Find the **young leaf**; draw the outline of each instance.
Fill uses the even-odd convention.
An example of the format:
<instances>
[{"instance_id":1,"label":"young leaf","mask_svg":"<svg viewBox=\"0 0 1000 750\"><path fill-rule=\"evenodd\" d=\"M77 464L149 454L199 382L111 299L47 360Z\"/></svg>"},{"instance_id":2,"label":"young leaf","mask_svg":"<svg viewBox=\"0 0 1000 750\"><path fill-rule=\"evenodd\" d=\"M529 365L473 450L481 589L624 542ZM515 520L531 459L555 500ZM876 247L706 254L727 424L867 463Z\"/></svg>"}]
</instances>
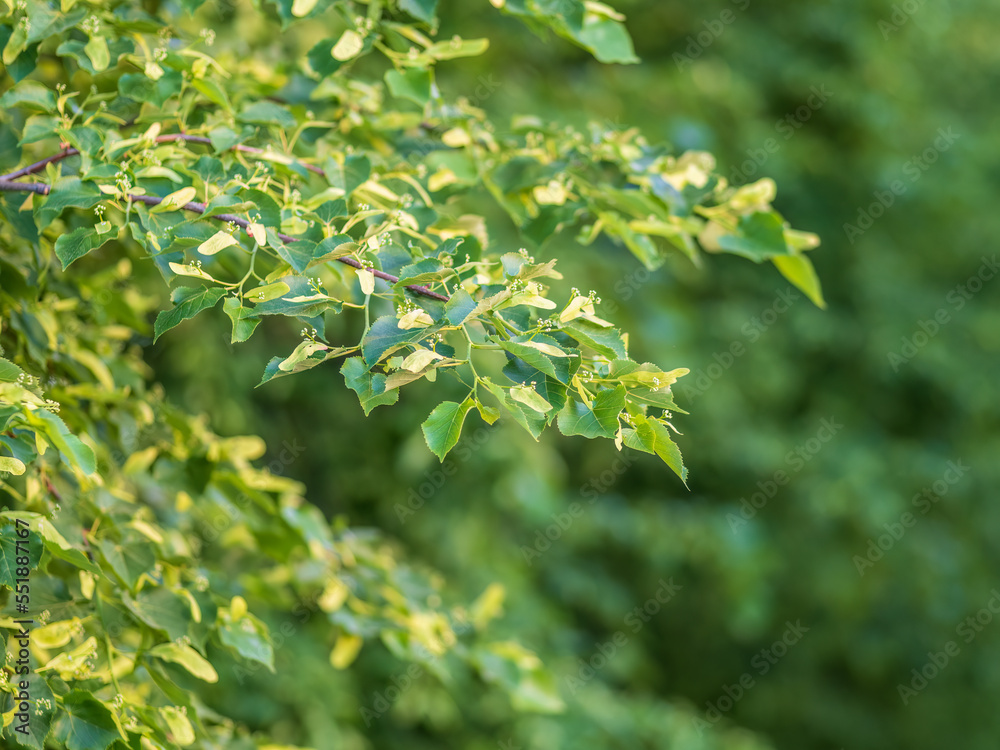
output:
<instances>
[{"instance_id":1,"label":"young leaf","mask_svg":"<svg viewBox=\"0 0 1000 750\"><path fill-rule=\"evenodd\" d=\"M207 240L197 247L198 252L203 255L209 256L213 255L230 246L238 245L239 243L232 235L225 231L220 230Z\"/></svg>"},{"instance_id":2,"label":"young leaf","mask_svg":"<svg viewBox=\"0 0 1000 750\"><path fill-rule=\"evenodd\" d=\"M186 706L184 711L174 706L167 706L158 709L168 728L168 735L177 746L184 747L194 743L196 736L192 725L186 714Z\"/></svg>"},{"instance_id":3,"label":"young leaf","mask_svg":"<svg viewBox=\"0 0 1000 750\"><path fill-rule=\"evenodd\" d=\"M553 409L553 405L540 396L534 388L526 385L512 387L509 391L509 396L514 400L542 414L545 414Z\"/></svg>"},{"instance_id":4,"label":"young leaf","mask_svg":"<svg viewBox=\"0 0 1000 750\"><path fill-rule=\"evenodd\" d=\"M370 295L374 292L375 286L375 276L368 269L355 269L359 280L362 293L366 296Z\"/></svg>"},{"instance_id":5,"label":"young leaf","mask_svg":"<svg viewBox=\"0 0 1000 750\"><path fill-rule=\"evenodd\" d=\"M210 662L189 645L170 642L158 645L150 650L149 654L163 660L178 664L183 667L194 676L208 683L214 683L218 681L218 674Z\"/></svg>"},{"instance_id":6,"label":"young leaf","mask_svg":"<svg viewBox=\"0 0 1000 750\"><path fill-rule=\"evenodd\" d=\"M357 635L345 633L339 636L335 645L329 657L330 663L334 668L342 670L347 668L356 658L363 644L363 639Z\"/></svg>"},{"instance_id":7,"label":"young leaf","mask_svg":"<svg viewBox=\"0 0 1000 750\"><path fill-rule=\"evenodd\" d=\"M334 59L343 62L351 59L358 55L362 50L364 46L364 38L356 31L352 29L347 29L343 33L339 40L332 50L331 54Z\"/></svg>"},{"instance_id":8,"label":"young leaf","mask_svg":"<svg viewBox=\"0 0 1000 750\"><path fill-rule=\"evenodd\" d=\"M195 199L197 192L194 187L184 187L165 196L160 203L151 207L148 211L153 214L162 213L174 210L178 210Z\"/></svg>"},{"instance_id":9,"label":"young leaf","mask_svg":"<svg viewBox=\"0 0 1000 750\"><path fill-rule=\"evenodd\" d=\"M7 472L18 476L23 474L26 468L24 463L20 460L16 458L0 456L0 472Z\"/></svg>"},{"instance_id":10,"label":"young leaf","mask_svg":"<svg viewBox=\"0 0 1000 750\"><path fill-rule=\"evenodd\" d=\"M110 62L110 55L106 39L103 36L97 35L90 38L84 48L84 50L91 61L95 71L99 72L107 68Z\"/></svg>"}]
</instances>

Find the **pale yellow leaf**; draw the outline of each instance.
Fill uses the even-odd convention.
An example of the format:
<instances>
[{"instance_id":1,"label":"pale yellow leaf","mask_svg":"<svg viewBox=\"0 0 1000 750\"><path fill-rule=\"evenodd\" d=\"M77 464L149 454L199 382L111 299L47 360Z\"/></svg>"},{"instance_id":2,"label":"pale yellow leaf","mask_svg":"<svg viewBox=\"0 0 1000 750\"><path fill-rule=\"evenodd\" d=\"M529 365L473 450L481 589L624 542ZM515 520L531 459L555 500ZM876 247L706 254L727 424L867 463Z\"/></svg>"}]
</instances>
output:
<instances>
[{"instance_id":1,"label":"pale yellow leaf","mask_svg":"<svg viewBox=\"0 0 1000 750\"><path fill-rule=\"evenodd\" d=\"M364 45L364 38L356 31L352 29L346 29L331 52L332 56L339 61L346 61L352 59L360 53Z\"/></svg>"},{"instance_id":2,"label":"pale yellow leaf","mask_svg":"<svg viewBox=\"0 0 1000 750\"><path fill-rule=\"evenodd\" d=\"M356 658L363 644L363 639L356 635L344 633L338 639L330 655L330 664L337 669L344 669L350 665Z\"/></svg>"},{"instance_id":3,"label":"pale yellow leaf","mask_svg":"<svg viewBox=\"0 0 1000 750\"><path fill-rule=\"evenodd\" d=\"M198 247L198 252L203 255L210 256L219 252L224 248L239 244L237 240L227 232L220 230Z\"/></svg>"}]
</instances>

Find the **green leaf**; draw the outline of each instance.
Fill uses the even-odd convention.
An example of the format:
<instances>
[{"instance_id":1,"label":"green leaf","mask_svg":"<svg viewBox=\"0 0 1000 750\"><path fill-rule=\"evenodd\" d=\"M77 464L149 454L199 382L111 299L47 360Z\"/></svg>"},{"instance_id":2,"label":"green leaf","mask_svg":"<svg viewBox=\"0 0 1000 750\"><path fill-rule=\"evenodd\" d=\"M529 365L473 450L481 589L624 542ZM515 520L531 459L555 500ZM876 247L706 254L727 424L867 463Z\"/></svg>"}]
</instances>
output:
<instances>
[{"instance_id":1,"label":"green leaf","mask_svg":"<svg viewBox=\"0 0 1000 750\"><path fill-rule=\"evenodd\" d=\"M183 286L175 289L171 296L175 306L169 310L161 311L158 315L154 324L154 342L165 332L175 327L183 321L194 317L204 310L215 306L219 300L226 294L226 289L221 287L200 288Z\"/></svg>"},{"instance_id":2,"label":"green leaf","mask_svg":"<svg viewBox=\"0 0 1000 750\"><path fill-rule=\"evenodd\" d=\"M363 155L348 155L345 160L343 171L344 179L344 187L345 193L349 195L358 187L369 179L371 172L371 163L367 156Z\"/></svg>"},{"instance_id":3,"label":"green leaf","mask_svg":"<svg viewBox=\"0 0 1000 750\"><path fill-rule=\"evenodd\" d=\"M301 273L305 271L314 258L315 249L316 245L309 241L299 240L301 241L291 242L276 245L275 249L279 256L290 265L294 271Z\"/></svg>"},{"instance_id":4,"label":"green leaf","mask_svg":"<svg viewBox=\"0 0 1000 750\"><path fill-rule=\"evenodd\" d=\"M169 98L179 93L182 83L182 76L179 70L167 70L164 75L155 82L142 73L127 73L120 76L118 80L118 91L123 96L137 102L147 102L158 108L162 108Z\"/></svg>"},{"instance_id":5,"label":"green leaf","mask_svg":"<svg viewBox=\"0 0 1000 750\"><path fill-rule=\"evenodd\" d=\"M39 82L30 80L23 80L8 90L0 98L0 109L7 110L19 107L31 111L51 113L56 110L56 102L54 92Z\"/></svg>"},{"instance_id":6,"label":"green leaf","mask_svg":"<svg viewBox=\"0 0 1000 750\"><path fill-rule=\"evenodd\" d=\"M0 585L12 589L16 589L16 579L28 577L17 573L19 567L33 570L37 568L41 556L42 548L41 540L35 532L29 531L25 526L19 530L27 533L27 537L18 536L19 529L15 525L6 520L4 524L0 529ZM18 562L17 557L22 557L22 563ZM18 552L18 542L20 542L20 556Z\"/></svg>"},{"instance_id":7,"label":"green leaf","mask_svg":"<svg viewBox=\"0 0 1000 750\"><path fill-rule=\"evenodd\" d=\"M228 112L232 109L231 104L224 88L216 81L210 78L197 78L192 81L192 85L201 93L213 103L221 107Z\"/></svg>"},{"instance_id":8,"label":"green leaf","mask_svg":"<svg viewBox=\"0 0 1000 750\"><path fill-rule=\"evenodd\" d=\"M104 146L104 141L101 133L97 130L91 127L85 126L77 126L66 132L66 140L83 153L94 155Z\"/></svg>"},{"instance_id":9,"label":"green leaf","mask_svg":"<svg viewBox=\"0 0 1000 750\"><path fill-rule=\"evenodd\" d=\"M108 538L101 539L98 545L104 559L120 579L126 583L130 590L134 590L141 576L145 573L151 572L157 561L154 547L148 538L136 532L129 532L122 541L118 542Z\"/></svg>"},{"instance_id":10,"label":"green leaf","mask_svg":"<svg viewBox=\"0 0 1000 750\"><path fill-rule=\"evenodd\" d=\"M384 316L377 319L365 335L362 341L362 354L366 363L370 366L375 365L386 355L409 343L415 343L436 332L439 326L430 326L425 328L399 329L396 316Z\"/></svg>"},{"instance_id":11,"label":"green leaf","mask_svg":"<svg viewBox=\"0 0 1000 750\"><path fill-rule=\"evenodd\" d=\"M639 59L635 56L632 41L625 27L620 23L608 18L599 18L585 23L577 38L600 62L609 63L638 63Z\"/></svg>"},{"instance_id":12,"label":"green leaf","mask_svg":"<svg viewBox=\"0 0 1000 750\"><path fill-rule=\"evenodd\" d=\"M154 588L145 588L133 598L126 592L123 593L123 601L128 609L145 624L157 630L164 632L174 641L188 634L188 629L193 620L189 603L166 588L156 587Z\"/></svg>"},{"instance_id":13,"label":"green leaf","mask_svg":"<svg viewBox=\"0 0 1000 750\"><path fill-rule=\"evenodd\" d=\"M39 230L44 229L66 209L72 207L90 209L105 198L96 185L89 182L84 183L77 177L64 177L57 180L52 186L50 194L42 201L36 204L34 211L35 220Z\"/></svg>"},{"instance_id":14,"label":"green leaf","mask_svg":"<svg viewBox=\"0 0 1000 750\"><path fill-rule=\"evenodd\" d=\"M396 97L410 100L421 106L426 105L430 99L432 78L431 71L419 68L409 68L404 71L390 70L385 75L385 80L391 94Z\"/></svg>"},{"instance_id":15,"label":"green leaf","mask_svg":"<svg viewBox=\"0 0 1000 750\"><path fill-rule=\"evenodd\" d=\"M426 443L432 452L442 461L447 453L456 445L460 437L465 418L475 404L471 397L464 400L461 404L449 401L439 404L430 414L421 427Z\"/></svg>"},{"instance_id":16,"label":"green leaf","mask_svg":"<svg viewBox=\"0 0 1000 750\"><path fill-rule=\"evenodd\" d=\"M558 380L560 383L567 384L579 363L579 358L573 356L576 352L563 352L563 356L559 356L538 347L544 347L562 351L557 342L549 337L542 335L536 335L532 337L518 337L513 340L501 340L498 335L490 338L501 347L501 348L535 369Z\"/></svg>"},{"instance_id":17,"label":"green leaf","mask_svg":"<svg viewBox=\"0 0 1000 750\"><path fill-rule=\"evenodd\" d=\"M54 738L65 745L68 750L104 750L116 740L123 738L109 709L86 690L73 690L62 697L60 712L54 728Z\"/></svg>"},{"instance_id":18,"label":"green leaf","mask_svg":"<svg viewBox=\"0 0 1000 750\"><path fill-rule=\"evenodd\" d=\"M158 645L151 649L149 654L163 660L178 664L183 667L194 676L208 683L216 683L219 678L216 671L210 662L189 645L184 645L170 642Z\"/></svg>"},{"instance_id":19,"label":"green leaf","mask_svg":"<svg viewBox=\"0 0 1000 750\"><path fill-rule=\"evenodd\" d=\"M17 166L20 161L22 151L18 144L18 134L16 130L7 123L0 123L0 169L6 171ZM45 117L43 116L34 116L26 121L25 126L36 117ZM50 121L53 118L45 118Z\"/></svg>"},{"instance_id":20,"label":"green leaf","mask_svg":"<svg viewBox=\"0 0 1000 750\"><path fill-rule=\"evenodd\" d=\"M238 116L239 120L253 124L268 125L274 125L286 130L293 129L298 122L288 109L273 102L267 101L258 101L244 108Z\"/></svg>"},{"instance_id":21,"label":"green leaf","mask_svg":"<svg viewBox=\"0 0 1000 750\"><path fill-rule=\"evenodd\" d=\"M488 38L467 40L456 38L449 41L440 42L432 45L425 50L423 54L437 60L445 60L482 55L488 48L489 44Z\"/></svg>"},{"instance_id":22,"label":"green leaf","mask_svg":"<svg viewBox=\"0 0 1000 750\"><path fill-rule=\"evenodd\" d=\"M328 38L322 40L313 46L307 54L307 58L310 68L314 71L322 78L329 76L336 72L344 63L334 58L332 52L338 40L334 38Z\"/></svg>"},{"instance_id":23,"label":"green leaf","mask_svg":"<svg viewBox=\"0 0 1000 750\"><path fill-rule=\"evenodd\" d=\"M569 399L558 417L558 426L563 435L581 435L588 438L604 437L615 438L619 425L619 415L625 407L627 389L620 385L615 388L599 392L595 397L591 409L581 402Z\"/></svg>"},{"instance_id":24,"label":"green leaf","mask_svg":"<svg viewBox=\"0 0 1000 750\"><path fill-rule=\"evenodd\" d=\"M341 303L313 289L307 277L290 275L277 280L289 288L282 295L259 302L249 315L256 318L266 315L279 315L308 318L314 318L332 309L337 313L342 308ZM254 301L252 295L249 300Z\"/></svg>"},{"instance_id":25,"label":"green leaf","mask_svg":"<svg viewBox=\"0 0 1000 750\"><path fill-rule=\"evenodd\" d=\"M524 675L510 693L511 704L515 710L534 713L555 714L560 713L565 709L565 705L560 696L558 688L552 675L546 670L540 668L531 671Z\"/></svg>"},{"instance_id":26,"label":"green leaf","mask_svg":"<svg viewBox=\"0 0 1000 750\"><path fill-rule=\"evenodd\" d=\"M60 235L55 242L55 252L62 265L63 271L76 260L90 252L93 248L97 236L95 230L90 227L80 227L68 233Z\"/></svg>"},{"instance_id":27,"label":"green leaf","mask_svg":"<svg viewBox=\"0 0 1000 750\"><path fill-rule=\"evenodd\" d=\"M27 693L31 696L32 704L30 718L23 733L19 728L11 732L12 737L20 746L38 750L43 750L49 733L57 704L51 689L43 676L30 670L27 675L18 676L15 680L11 680L12 686L25 679L28 683ZM17 703L14 694L5 694L0 710L6 713L18 710L14 707Z\"/></svg>"},{"instance_id":28,"label":"green leaf","mask_svg":"<svg viewBox=\"0 0 1000 750\"><path fill-rule=\"evenodd\" d=\"M547 423L545 416L524 404L513 400L508 394L507 390L493 382L488 378L484 378L482 382L486 385L487 389L497 398L500 403L514 418L516 422L526 429L536 441Z\"/></svg>"},{"instance_id":29,"label":"green leaf","mask_svg":"<svg viewBox=\"0 0 1000 750\"><path fill-rule=\"evenodd\" d=\"M790 251L784 236L784 223L779 215L774 211L764 212L759 211L739 219L737 234L722 236L719 240L720 247L728 252L748 258L759 263L766 259L781 255L788 255Z\"/></svg>"},{"instance_id":30,"label":"green leaf","mask_svg":"<svg viewBox=\"0 0 1000 750\"><path fill-rule=\"evenodd\" d=\"M110 62L110 55L106 39L102 36L98 35L90 38L84 48L84 50L91 61L95 71L99 72L105 70L108 66Z\"/></svg>"},{"instance_id":31,"label":"green leaf","mask_svg":"<svg viewBox=\"0 0 1000 750\"><path fill-rule=\"evenodd\" d=\"M415 18L429 24L434 23L438 0L400 0L399 5L400 9L408 13Z\"/></svg>"},{"instance_id":32,"label":"green leaf","mask_svg":"<svg viewBox=\"0 0 1000 750\"><path fill-rule=\"evenodd\" d=\"M311 212L323 222L328 225L333 219L346 216L348 215L346 201L343 199L337 199L332 201L326 201ZM347 237L348 242L351 238Z\"/></svg>"},{"instance_id":33,"label":"green leaf","mask_svg":"<svg viewBox=\"0 0 1000 750\"><path fill-rule=\"evenodd\" d=\"M411 285L428 285L455 276L456 272L452 268L444 266L435 258L428 258L413 264L406 265L398 271L399 280L393 284L393 288L398 290Z\"/></svg>"},{"instance_id":34,"label":"green leaf","mask_svg":"<svg viewBox=\"0 0 1000 750\"><path fill-rule=\"evenodd\" d=\"M18 145L21 146L37 142L57 135L57 130L60 123L56 118L46 115L33 115L26 120Z\"/></svg>"},{"instance_id":35,"label":"green leaf","mask_svg":"<svg viewBox=\"0 0 1000 750\"><path fill-rule=\"evenodd\" d=\"M211 129L208 135L213 147L217 153L226 152L241 141L241 136L229 128L222 126Z\"/></svg>"},{"instance_id":36,"label":"green leaf","mask_svg":"<svg viewBox=\"0 0 1000 750\"><path fill-rule=\"evenodd\" d=\"M681 454L678 447L673 441L670 436L669 428L658 420L633 413L632 417L634 428L623 430L623 442L628 447L645 452L655 454L669 466L681 479L686 484L687 470L684 466Z\"/></svg>"},{"instance_id":37,"label":"green leaf","mask_svg":"<svg viewBox=\"0 0 1000 750\"><path fill-rule=\"evenodd\" d=\"M196 219L190 221L200 221L223 214L242 214L249 213L255 209L255 205L252 201L240 199L228 194L221 193L213 198L206 204L204 212Z\"/></svg>"},{"instance_id":38,"label":"green leaf","mask_svg":"<svg viewBox=\"0 0 1000 750\"><path fill-rule=\"evenodd\" d=\"M258 386L276 378L310 369L331 359L339 357L349 352L355 351L356 347L338 347L332 348L308 340L302 342L288 358L275 357L268 363L261 381Z\"/></svg>"},{"instance_id":39,"label":"green leaf","mask_svg":"<svg viewBox=\"0 0 1000 750\"><path fill-rule=\"evenodd\" d=\"M468 292L464 288L459 287L446 304L445 307L445 316L450 324L456 326L461 325L475 309L477 304Z\"/></svg>"},{"instance_id":40,"label":"green leaf","mask_svg":"<svg viewBox=\"0 0 1000 750\"><path fill-rule=\"evenodd\" d=\"M802 255L790 255L786 256L775 256L771 260L785 278L806 294L819 308L825 309L826 305L822 292L821 285L810 260Z\"/></svg>"},{"instance_id":41,"label":"green leaf","mask_svg":"<svg viewBox=\"0 0 1000 750\"><path fill-rule=\"evenodd\" d=\"M599 354L610 359L625 359L628 355L624 340L619 330L615 328L605 328L584 318L577 318L561 325L561 330L581 344L590 348Z\"/></svg>"},{"instance_id":42,"label":"green leaf","mask_svg":"<svg viewBox=\"0 0 1000 750\"><path fill-rule=\"evenodd\" d=\"M91 448L85 444L78 438L70 433L69 429L59 416L46 409L40 409L33 412L31 420L41 422L44 426L45 436L54 444L67 464L77 467L86 474L93 474L96 470L96 459Z\"/></svg>"},{"instance_id":43,"label":"green leaf","mask_svg":"<svg viewBox=\"0 0 1000 750\"><path fill-rule=\"evenodd\" d=\"M249 339L260 322L260 318L247 317L252 313L252 308L243 306L240 298L231 296L224 299L223 310L232 321L232 330L231 343L240 343Z\"/></svg>"},{"instance_id":44,"label":"green leaf","mask_svg":"<svg viewBox=\"0 0 1000 750\"><path fill-rule=\"evenodd\" d=\"M263 664L274 673L273 656L273 649L269 641L267 628L264 624L251 615L245 614L238 622L221 622L218 629L221 642L230 649L245 659Z\"/></svg>"},{"instance_id":45,"label":"green leaf","mask_svg":"<svg viewBox=\"0 0 1000 750\"><path fill-rule=\"evenodd\" d=\"M323 262L350 254L357 247L354 243L353 238L347 235L341 234L326 238L319 242L313 249L313 262Z\"/></svg>"},{"instance_id":46,"label":"green leaf","mask_svg":"<svg viewBox=\"0 0 1000 750\"><path fill-rule=\"evenodd\" d=\"M256 205L257 211L260 215L260 221L264 226L276 229L280 227L281 223L281 210L276 201L267 193L263 191L254 189L244 189L240 195L241 199L249 200Z\"/></svg>"},{"instance_id":47,"label":"green leaf","mask_svg":"<svg viewBox=\"0 0 1000 750\"><path fill-rule=\"evenodd\" d=\"M2 61L5 66L9 66L16 61L27 46L27 27L19 22L14 27L13 32L7 41L2 54Z\"/></svg>"},{"instance_id":48,"label":"green leaf","mask_svg":"<svg viewBox=\"0 0 1000 750\"><path fill-rule=\"evenodd\" d=\"M21 519L28 522L30 530L40 536L44 541L46 550L54 556L66 561L78 568L100 575L100 568L93 564L82 552L63 537L51 522L39 514L25 511L6 511L1 514L4 518Z\"/></svg>"},{"instance_id":49,"label":"green leaf","mask_svg":"<svg viewBox=\"0 0 1000 750\"><path fill-rule=\"evenodd\" d=\"M518 384L529 385L546 401L552 405L555 410L547 414L547 422L551 420L564 406L567 399L567 386L555 378L541 372L518 358L511 358L502 368L503 374L513 382ZM578 365L580 360L576 358L574 366Z\"/></svg>"},{"instance_id":50,"label":"green leaf","mask_svg":"<svg viewBox=\"0 0 1000 750\"><path fill-rule=\"evenodd\" d=\"M345 378L346 385L357 393L361 405L366 416L377 406L394 404L398 400L399 394L398 389L386 390L386 376L380 373L374 375L369 371L361 357L353 357L346 360L341 368L341 372Z\"/></svg>"},{"instance_id":51,"label":"green leaf","mask_svg":"<svg viewBox=\"0 0 1000 750\"><path fill-rule=\"evenodd\" d=\"M24 375L24 371L19 367L13 363L3 358L0 358L0 382L15 382L20 376Z\"/></svg>"}]
</instances>

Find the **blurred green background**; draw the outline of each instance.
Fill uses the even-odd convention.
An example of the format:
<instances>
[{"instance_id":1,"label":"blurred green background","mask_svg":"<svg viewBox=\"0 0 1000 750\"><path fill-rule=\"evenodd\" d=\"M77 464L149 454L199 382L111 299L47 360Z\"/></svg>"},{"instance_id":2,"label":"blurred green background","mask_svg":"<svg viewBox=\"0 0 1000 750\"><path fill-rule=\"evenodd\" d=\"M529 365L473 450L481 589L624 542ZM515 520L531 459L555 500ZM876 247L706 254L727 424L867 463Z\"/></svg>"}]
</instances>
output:
<instances>
[{"instance_id":1,"label":"blurred green background","mask_svg":"<svg viewBox=\"0 0 1000 750\"><path fill-rule=\"evenodd\" d=\"M472 598L495 580L508 589L499 631L537 651L557 676L569 709L561 716L517 716L496 693L423 679L364 733L371 747L695 748L718 739L691 719L735 730L721 736L726 747L827 748L994 748L1000 729L1000 615L1000 596L1000 507L996 502L1000 445L1000 278L969 283L996 273L1000 141L996 137L1000 18L985 0L938 3L620 0L642 64L606 67L560 39L539 40L485 2L442 1L443 35L490 36L488 54L440 66L437 80L445 95L467 95L499 122L527 112L545 120L641 127L650 140L715 153L722 174L777 180L777 207L795 227L819 233L824 245L812 253L829 303L825 312L795 293L773 268L719 256L697 270L682 258L649 275L623 247L579 247L570 232L534 254L558 258L567 283L599 291L605 315L633 332L633 357L693 371L675 390L691 416L675 419L690 475L690 491L651 456L623 468L612 444L546 434L537 445L515 425L471 423L446 479L417 429L432 404L426 384L366 419L333 365L254 389L267 358L287 348L288 330L275 327L248 345L229 349L223 317L163 340L150 355L173 400L206 413L221 434L261 433L275 462L286 440L306 449L280 472L306 482L313 501L356 526L381 526L415 558L442 572L456 598ZM358 724L357 704L314 696L337 679L365 698L385 688L402 667L379 648L363 651L356 674L331 676L323 654L296 654L293 646L278 657L316 660L271 690L295 720L337 738L336 721ZM647 622L626 618L661 591L661 579L681 587ZM399 514L409 495L437 479L440 484L415 514ZM583 686L570 681L597 664L618 630L626 640ZM496 211L492 238L514 250L523 244ZM945 666L926 665L955 641Z\"/></svg>"}]
</instances>

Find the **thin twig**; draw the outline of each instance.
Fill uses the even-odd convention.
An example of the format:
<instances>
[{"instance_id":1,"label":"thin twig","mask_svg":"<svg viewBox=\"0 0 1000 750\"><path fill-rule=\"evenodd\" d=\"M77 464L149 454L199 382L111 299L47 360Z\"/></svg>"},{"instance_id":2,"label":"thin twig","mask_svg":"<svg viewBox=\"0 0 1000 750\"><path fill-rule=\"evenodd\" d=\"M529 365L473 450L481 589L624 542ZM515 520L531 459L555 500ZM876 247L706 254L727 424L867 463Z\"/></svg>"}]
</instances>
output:
<instances>
[{"instance_id":1,"label":"thin twig","mask_svg":"<svg viewBox=\"0 0 1000 750\"><path fill-rule=\"evenodd\" d=\"M68 147L58 153L5 175L0 175L0 182L9 181L41 171L49 164L81 153L76 148ZM212 145L209 137L177 133L158 136L153 140L157 143L167 143L173 141L180 141ZM273 153L259 148L237 144L231 149L250 154L259 155ZM296 163L320 176L325 176L325 171L314 165L296 160Z\"/></svg>"}]
</instances>

